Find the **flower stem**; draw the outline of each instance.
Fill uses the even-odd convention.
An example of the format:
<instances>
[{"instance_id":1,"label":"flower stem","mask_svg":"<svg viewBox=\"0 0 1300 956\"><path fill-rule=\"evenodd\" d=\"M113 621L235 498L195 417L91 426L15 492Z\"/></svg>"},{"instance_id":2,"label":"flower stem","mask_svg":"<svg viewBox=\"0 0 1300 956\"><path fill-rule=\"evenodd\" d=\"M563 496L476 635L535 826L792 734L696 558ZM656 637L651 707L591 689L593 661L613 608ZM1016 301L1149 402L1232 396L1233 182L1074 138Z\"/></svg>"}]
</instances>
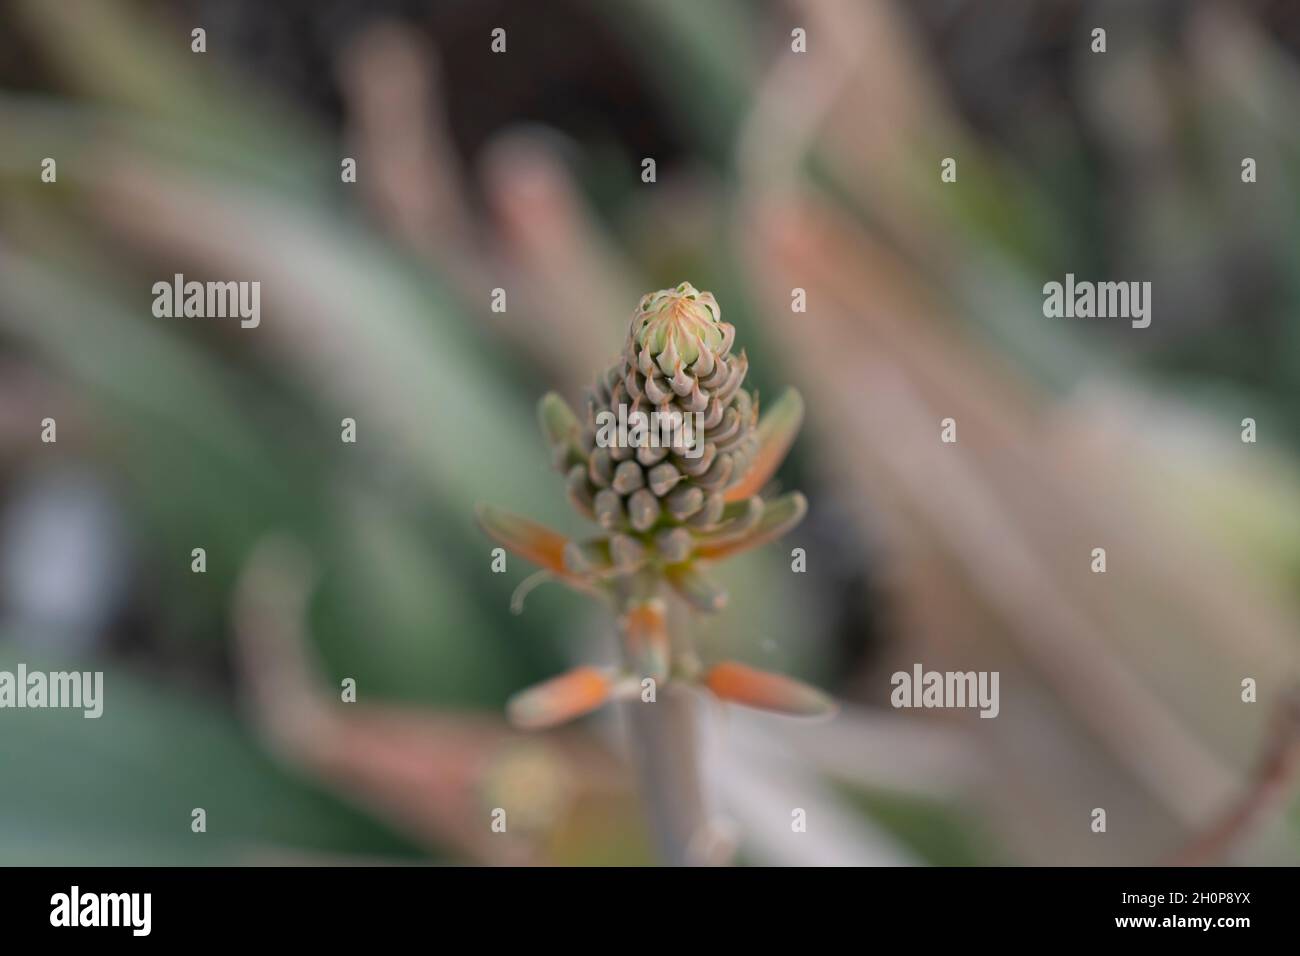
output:
<instances>
[{"instance_id":1,"label":"flower stem","mask_svg":"<svg viewBox=\"0 0 1300 956\"><path fill-rule=\"evenodd\" d=\"M688 691L665 680L666 670L657 680L653 702L638 698L624 704L628 727L630 750L658 856L664 864L675 866L695 865L699 860L700 837L705 833L706 817L697 758L694 698ZM677 603L659 602L660 626L671 638L669 654L681 660L687 639L685 614ZM660 597L664 589L662 579L653 572L636 576L626 583L620 596L624 607ZM635 667L648 636L629 634L629 616L623 616L622 648L629 666Z\"/></svg>"},{"instance_id":2,"label":"flower stem","mask_svg":"<svg viewBox=\"0 0 1300 956\"><path fill-rule=\"evenodd\" d=\"M635 700L625 704L632 753L657 852L663 864L675 866L694 865L699 862L692 850L692 841L704 832L705 816L696 756L693 698L683 690L668 687L653 704Z\"/></svg>"}]
</instances>

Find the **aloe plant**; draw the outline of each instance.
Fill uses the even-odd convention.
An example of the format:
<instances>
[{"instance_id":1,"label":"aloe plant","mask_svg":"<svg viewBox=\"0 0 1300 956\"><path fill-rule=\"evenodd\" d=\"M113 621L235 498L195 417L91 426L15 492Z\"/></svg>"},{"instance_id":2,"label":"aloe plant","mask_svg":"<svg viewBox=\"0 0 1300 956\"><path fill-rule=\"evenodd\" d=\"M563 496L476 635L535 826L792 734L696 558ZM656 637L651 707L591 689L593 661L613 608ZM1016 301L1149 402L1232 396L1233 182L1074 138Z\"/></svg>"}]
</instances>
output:
<instances>
[{"instance_id":1,"label":"aloe plant","mask_svg":"<svg viewBox=\"0 0 1300 956\"><path fill-rule=\"evenodd\" d=\"M670 604L712 614L724 608L728 596L707 574L708 565L779 538L803 519L808 503L798 491L771 498L763 493L792 444L802 420L802 399L792 388L760 419L757 397L743 386L749 363L744 352L733 354L735 328L724 321L714 296L684 283L643 297L631 321L623 353L589 391L581 419L557 393L547 394L539 404L540 425L574 507L602 529L588 540L574 540L523 517L481 504L477 514L484 530L505 547L542 568L543 575L607 602L617 616L623 664L613 667L582 666L514 695L506 708L514 725L531 730L557 725L617 699L632 702L634 746L665 855L673 862L693 862L689 847L702 825L697 795L698 777L692 764L689 715L675 686L661 702L658 691L666 685L696 685L722 700L792 715L812 716L830 713L835 705L824 693L799 681L732 661L704 664L681 614L670 614ZM613 437L607 425L637 413L658 412L661 421L698 423L694 431L645 428ZM654 707L675 712L651 716Z\"/></svg>"}]
</instances>

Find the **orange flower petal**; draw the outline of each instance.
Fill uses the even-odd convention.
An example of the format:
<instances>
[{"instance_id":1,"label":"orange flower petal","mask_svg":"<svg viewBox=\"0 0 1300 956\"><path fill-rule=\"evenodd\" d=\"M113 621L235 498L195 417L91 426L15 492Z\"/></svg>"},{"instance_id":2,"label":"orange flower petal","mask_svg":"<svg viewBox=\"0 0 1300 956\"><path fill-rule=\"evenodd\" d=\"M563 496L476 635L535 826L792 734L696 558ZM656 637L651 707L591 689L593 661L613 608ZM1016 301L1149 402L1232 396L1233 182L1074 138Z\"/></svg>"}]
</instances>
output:
<instances>
[{"instance_id":1,"label":"orange flower petal","mask_svg":"<svg viewBox=\"0 0 1300 956\"><path fill-rule=\"evenodd\" d=\"M703 542L696 549L695 556L704 560L716 560L747 551L780 537L799 523L807 512L807 501L801 493L794 492L767 503L757 525L746 534L728 538L717 542Z\"/></svg>"},{"instance_id":2,"label":"orange flower petal","mask_svg":"<svg viewBox=\"0 0 1300 956\"><path fill-rule=\"evenodd\" d=\"M478 505L477 518L481 527L488 535L514 553L560 576L568 576L564 563L564 549L569 540L559 533L525 518L485 505Z\"/></svg>"},{"instance_id":3,"label":"orange flower petal","mask_svg":"<svg viewBox=\"0 0 1300 956\"><path fill-rule=\"evenodd\" d=\"M704 685L717 697L747 706L798 716L819 716L834 713L836 706L831 698L819 690L794 679L754 668L735 662L723 662L710 669L704 679Z\"/></svg>"},{"instance_id":4,"label":"orange flower petal","mask_svg":"<svg viewBox=\"0 0 1300 956\"><path fill-rule=\"evenodd\" d=\"M760 420L757 430L759 445L752 464L742 479L726 491L725 497L728 502L739 501L760 493L772 478L789 451L802 423L804 406L800 395L795 389L787 389Z\"/></svg>"},{"instance_id":5,"label":"orange flower petal","mask_svg":"<svg viewBox=\"0 0 1300 956\"><path fill-rule=\"evenodd\" d=\"M511 698L507 705L507 715L512 724L521 729L533 730L553 726L575 718L596 709L609 699L613 686L607 675L595 667L579 667L562 675L522 691Z\"/></svg>"}]
</instances>

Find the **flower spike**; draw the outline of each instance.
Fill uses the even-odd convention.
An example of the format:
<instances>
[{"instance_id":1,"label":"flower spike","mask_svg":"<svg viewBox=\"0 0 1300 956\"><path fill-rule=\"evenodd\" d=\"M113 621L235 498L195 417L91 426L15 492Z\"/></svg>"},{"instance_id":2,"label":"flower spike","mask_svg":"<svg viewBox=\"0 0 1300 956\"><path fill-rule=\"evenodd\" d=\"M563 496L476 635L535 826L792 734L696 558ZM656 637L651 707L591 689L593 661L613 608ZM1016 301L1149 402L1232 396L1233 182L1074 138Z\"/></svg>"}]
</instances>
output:
<instances>
[{"instance_id":1,"label":"flower spike","mask_svg":"<svg viewBox=\"0 0 1300 956\"><path fill-rule=\"evenodd\" d=\"M698 682L724 700L794 715L826 714L835 708L828 696L800 682L728 661L705 670L685 635L670 633L665 597L675 595L696 611L718 612L728 597L699 567L764 545L792 529L805 515L808 503L798 491L771 499L762 497L793 444L804 414L799 392L789 389L759 418L757 397L743 385L750 365L744 350L734 351L735 327L725 322L715 297L686 283L643 296L633 316L621 356L597 378L578 414L555 392L541 398L537 416L555 468L564 476L565 491L577 510L600 527L595 537L577 542L527 519L483 505L478 520L492 538L573 587L615 599L627 673L582 667L520 693L507 706L512 722L523 728L549 727L591 711L608 701L640 693L641 680Z\"/></svg>"}]
</instances>

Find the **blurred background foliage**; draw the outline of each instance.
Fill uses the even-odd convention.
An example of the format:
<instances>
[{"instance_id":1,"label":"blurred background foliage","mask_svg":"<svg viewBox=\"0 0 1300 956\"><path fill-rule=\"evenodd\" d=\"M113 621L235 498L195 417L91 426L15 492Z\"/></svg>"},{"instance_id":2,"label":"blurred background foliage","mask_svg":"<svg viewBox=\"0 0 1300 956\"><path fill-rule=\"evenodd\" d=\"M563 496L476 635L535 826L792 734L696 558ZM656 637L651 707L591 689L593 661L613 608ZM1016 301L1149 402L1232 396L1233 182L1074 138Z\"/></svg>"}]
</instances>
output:
<instances>
[{"instance_id":1,"label":"blurred background foliage","mask_svg":"<svg viewBox=\"0 0 1300 956\"><path fill-rule=\"evenodd\" d=\"M1288 768L1294 727L1276 714L1296 674L1300 583L1300 229L1300 14L1288 3L630 0L610 3L4 0L0 14L0 666L104 669L106 714L0 713L0 863L440 861L638 863L650 858L614 715L537 738L512 735L498 716L508 693L576 661L612 656L610 622L575 595L543 587L515 617L509 597L529 568L494 576L471 506L483 499L579 532L534 427L532 405L551 386L573 400L616 350L639 294L686 280L714 292L751 356L760 395L792 383L806 395L809 421L782 481L809 494L810 518L788 540L722 569L733 599L727 613L699 624L707 651L815 680L846 703L833 723L801 725L704 704L703 756L722 855L753 863L1147 863L1206 841L1234 805L1251 810L1215 853L1234 862L1296 863L1300 850ZM919 661L929 668L1001 671L1001 716L890 710L889 674ZM1041 285L1064 276L1153 281L1153 325L1042 318ZM180 271L190 280L260 279L263 324L154 318L151 285ZM788 547L807 549L809 573L790 574ZM510 835L490 835L489 812L509 810ZM958 447L936 441L946 416L959 421ZM792 806L809 810L809 833L789 833ZM957 158L958 184L939 183L939 160ZM1242 677L1259 681L1259 704L1240 703ZM1105 839L1088 830L1096 806L1110 814ZM342 417L357 419L357 445L338 441ZM1095 546L1108 548L1108 574L1088 571ZM357 680L357 704L337 703L340 681ZM358 183L339 182L343 156L357 158ZM190 833L191 808L207 809L208 833ZM1094 26L1108 29L1107 53L1089 53ZM1240 442L1242 418L1258 420L1259 443ZM44 417L58 420L58 444L39 442ZM1242 157L1258 160L1259 182L1241 183ZM507 54L489 51L492 28L507 29ZM193 27L207 30L207 54L189 52ZM58 183L40 182L42 158L57 159ZM657 183L640 182L641 158L657 159ZM790 312L793 287L807 289L808 313ZM190 572L194 547L207 549L207 574ZM793 28L807 30L808 53L790 52ZM507 289L508 312L489 310L494 287Z\"/></svg>"}]
</instances>

